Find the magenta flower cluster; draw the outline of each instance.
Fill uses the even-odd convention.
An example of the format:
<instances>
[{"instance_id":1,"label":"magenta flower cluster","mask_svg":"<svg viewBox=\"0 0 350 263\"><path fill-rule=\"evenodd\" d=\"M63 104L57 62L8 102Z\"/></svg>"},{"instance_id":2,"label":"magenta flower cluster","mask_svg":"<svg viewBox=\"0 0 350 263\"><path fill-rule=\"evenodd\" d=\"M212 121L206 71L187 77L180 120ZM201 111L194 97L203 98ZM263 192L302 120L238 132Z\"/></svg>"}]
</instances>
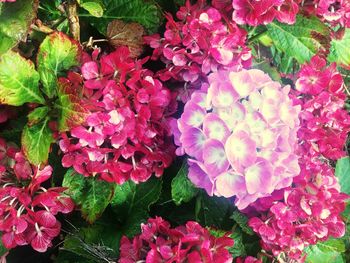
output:
<instances>
[{"instance_id":1,"label":"magenta flower cluster","mask_svg":"<svg viewBox=\"0 0 350 263\"><path fill-rule=\"evenodd\" d=\"M177 262L181 263L190 262L225 263L232 262L232 257L227 248L234 246L234 240L226 234L221 237L212 236L209 231L201 226L197 222L189 221L185 225L172 228L168 222L159 217L148 219L147 223L141 225L142 233L131 240L124 236L121 240L119 263L125 263L144 262L148 263L165 262ZM246 261L250 263L255 261Z\"/></svg>"},{"instance_id":2,"label":"magenta flower cluster","mask_svg":"<svg viewBox=\"0 0 350 263\"><path fill-rule=\"evenodd\" d=\"M181 95L185 102L188 98L188 92L192 89L199 89L209 73L222 69L232 68L237 69L251 65L251 53L249 48L245 45L247 32L240 28L226 16L226 13L207 5L205 0L199 0L192 6L189 1L177 11L177 21L171 15L167 15L166 30L163 37L157 34L151 36L145 37L145 41L154 49L152 59L156 60L160 58L165 64L165 69L157 73L163 81L171 79L186 83L186 86Z\"/></svg>"},{"instance_id":3,"label":"magenta flower cluster","mask_svg":"<svg viewBox=\"0 0 350 263\"><path fill-rule=\"evenodd\" d=\"M300 175L294 178L292 186L275 193L270 197L260 199L253 207L260 211L259 216L255 216L250 219L249 224L262 238L262 247L267 250L271 250L276 256L283 254L300 262L304 260L302 253L305 247L315 244L319 241L325 241L331 236L337 238L342 237L345 233L345 225L340 215L345 209L345 202L349 197L345 194L341 193L339 185L329 161L345 156L344 147L350 129L349 124L350 117L344 109L345 97L343 90L343 81L341 75L336 71L334 63L327 67L324 58L314 56L309 64L303 65L299 73L299 77L296 83L297 95L294 99L295 103L301 104L302 110L299 115L301 127L298 132L299 144L297 152L300 157L299 162L301 169Z\"/></svg>"},{"instance_id":4,"label":"magenta flower cluster","mask_svg":"<svg viewBox=\"0 0 350 263\"><path fill-rule=\"evenodd\" d=\"M107 55L98 56L98 52L94 52L91 58L87 56L81 70L83 79L78 74L70 73L70 78L60 80L67 85L76 85L82 81L85 89L84 99L81 103L89 112L88 116L83 124L74 128L70 132L61 135L60 147L64 154L62 161L63 167L73 167L77 172L87 176L98 176L104 180L121 184L130 179L135 182L144 182L154 173L158 177L162 175L164 168L168 167L173 159L174 149L166 115L172 114L172 94L158 79L154 78L151 72L141 67L145 61L131 59L127 47L122 47Z\"/></svg>"},{"instance_id":5,"label":"magenta flower cluster","mask_svg":"<svg viewBox=\"0 0 350 263\"><path fill-rule=\"evenodd\" d=\"M344 90L344 84L341 74L337 71L334 63L327 67L325 59L316 56L311 59L309 64L303 65L299 73L299 77L296 83L296 87L299 99L298 103L302 106L302 111L300 115L301 127L298 132L298 136L303 146L308 152L314 156L321 155L327 159L336 160L346 155L344 148L350 128L350 116L344 108L346 97Z\"/></svg>"},{"instance_id":6,"label":"magenta flower cluster","mask_svg":"<svg viewBox=\"0 0 350 263\"><path fill-rule=\"evenodd\" d=\"M301 106L294 106L288 95L290 87L282 87L279 83L274 81L266 74L259 70L253 69L236 72L220 70L209 75L209 87L207 91L195 91L185 106L184 111L177 123L173 122L175 137L175 142L178 146L177 155L187 154L189 158L189 179L197 186L206 190L208 194L227 197L236 197L235 204L239 209L243 209L261 197L269 196L274 190L287 187L292 183L292 179L299 174L298 157L295 152L295 146L297 142L297 130L299 126L298 114Z\"/></svg>"},{"instance_id":7,"label":"magenta flower cluster","mask_svg":"<svg viewBox=\"0 0 350 263\"><path fill-rule=\"evenodd\" d=\"M51 166L46 166L42 168L31 166L20 151L12 145L8 145L4 140L0 138L0 219L0 230L2 233L2 242L7 249L30 244L35 251L44 252L52 245L52 239L59 235L62 226L55 216L59 213L68 213L73 210L74 204L70 198L63 193L65 189L61 187L55 187L47 189L41 185L50 178L52 171Z\"/></svg>"}]
</instances>

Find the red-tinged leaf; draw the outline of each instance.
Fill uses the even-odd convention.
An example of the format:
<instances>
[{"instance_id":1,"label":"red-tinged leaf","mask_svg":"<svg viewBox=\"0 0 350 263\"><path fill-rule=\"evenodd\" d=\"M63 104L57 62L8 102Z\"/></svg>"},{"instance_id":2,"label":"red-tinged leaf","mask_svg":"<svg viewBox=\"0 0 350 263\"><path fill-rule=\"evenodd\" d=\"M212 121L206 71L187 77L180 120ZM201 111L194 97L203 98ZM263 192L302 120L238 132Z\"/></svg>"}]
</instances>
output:
<instances>
[{"instance_id":1,"label":"red-tinged leaf","mask_svg":"<svg viewBox=\"0 0 350 263\"><path fill-rule=\"evenodd\" d=\"M120 20L114 20L108 24L107 31L107 37L111 45L115 47L123 46L127 46L129 48L131 57L137 57L141 55L143 51L143 41L142 37L145 33L144 28L140 24L136 23L126 23Z\"/></svg>"},{"instance_id":2,"label":"red-tinged leaf","mask_svg":"<svg viewBox=\"0 0 350 263\"><path fill-rule=\"evenodd\" d=\"M58 93L58 99L55 106L60 111L60 115L58 121L58 128L60 132L70 130L70 129L83 123L84 122L88 112L81 104L81 99L77 93L79 93L71 87L69 83L59 82Z\"/></svg>"},{"instance_id":3,"label":"red-tinged leaf","mask_svg":"<svg viewBox=\"0 0 350 263\"><path fill-rule=\"evenodd\" d=\"M0 57L0 104L6 104L16 106L20 106L26 103L30 102L35 103L39 103L43 104L45 101L41 94L39 90L39 75L36 71L34 65L31 61L27 60L21 56L17 52L9 51ZM1 43L1 37L0 40Z\"/></svg>"},{"instance_id":4,"label":"red-tinged leaf","mask_svg":"<svg viewBox=\"0 0 350 263\"><path fill-rule=\"evenodd\" d=\"M66 35L61 32L54 32L46 37L40 46L39 51L37 57L37 61L38 71L40 75L43 86L43 90L47 96L51 98L56 94L57 84L57 77L58 75L74 66L78 66L80 63L82 52L80 44L76 41L70 38Z\"/></svg>"}]
</instances>

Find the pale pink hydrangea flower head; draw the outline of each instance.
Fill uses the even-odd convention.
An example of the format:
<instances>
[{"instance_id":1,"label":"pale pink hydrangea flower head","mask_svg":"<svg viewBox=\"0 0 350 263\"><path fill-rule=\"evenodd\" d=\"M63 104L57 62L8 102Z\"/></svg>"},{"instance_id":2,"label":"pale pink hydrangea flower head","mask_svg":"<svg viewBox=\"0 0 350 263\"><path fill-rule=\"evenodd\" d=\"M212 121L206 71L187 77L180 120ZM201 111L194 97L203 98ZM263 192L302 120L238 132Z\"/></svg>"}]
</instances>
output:
<instances>
[{"instance_id":1,"label":"pale pink hydrangea flower head","mask_svg":"<svg viewBox=\"0 0 350 263\"><path fill-rule=\"evenodd\" d=\"M172 125L175 130L175 142L178 146L177 155L188 154L189 178L197 187L204 188L208 194L227 197L236 197L235 203L239 209L243 209L261 197L269 196L274 190L286 187L292 183L292 179L299 174L298 156L294 153L297 142L297 130L299 126L298 114L301 106L294 106L288 95L291 88L282 86L277 82L273 81L268 75L258 69L251 69L238 72L224 70L213 73L208 77L210 85L207 92L197 91L193 94L189 102L185 105L184 112L176 125Z\"/></svg>"}]
</instances>

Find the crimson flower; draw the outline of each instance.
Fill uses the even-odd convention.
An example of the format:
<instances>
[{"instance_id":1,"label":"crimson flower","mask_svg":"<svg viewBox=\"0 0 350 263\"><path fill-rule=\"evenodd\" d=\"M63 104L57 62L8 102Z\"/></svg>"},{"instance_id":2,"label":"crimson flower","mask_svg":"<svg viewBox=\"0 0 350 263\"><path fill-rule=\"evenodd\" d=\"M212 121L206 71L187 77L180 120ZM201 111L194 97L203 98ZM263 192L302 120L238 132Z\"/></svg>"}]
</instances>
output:
<instances>
[{"instance_id":1,"label":"crimson flower","mask_svg":"<svg viewBox=\"0 0 350 263\"><path fill-rule=\"evenodd\" d=\"M226 233L221 237L215 237L206 229L202 227L196 222L191 221L187 222L185 226L180 226L175 228L171 228L168 222L159 217L154 218L150 218L147 223L141 225L142 233L131 240L124 236L121 240L119 263L132 263L143 259L147 263L170 262L197 262L220 263L227 263L232 262L232 257L227 249L233 246L234 242Z\"/></svg>"},{"instance_id":2,"label":"crimson flower","mask_svg":"<svg viewBox=\"0 0 350 263\"><path fill-rule=\"evenodd\" d=\"M173 159L174 147L171 141L171 135L167 119L177 106L173 102L173 95L158 79L154 77L150 71L143 69L142 65L145 61L134 60L130 58L128 48L122 47L107 55L102 55L98 60L98 55L94 54L92 58L86 57L86 61L82 66L82 76L72 72L67 79L60 79L62 85L75 86L82 82L84 86L84 97L81 103L90 113L83 124L74 128L69 132L61 135L60 147L64 154L62 161L64 167L73 167L77 172L87 176L99 175L101 179L120 184L130 179L136 182L146 181L154 172L157 177L162 175L164 168L168 167Z\"/></svg>"},{"instance_id":3,"label":"crimson flower","mask_svg":"<svg viewBox=\"0 0 350 263\"><path fill-rule=\"evenodd\" d=\"M44 252L52 245L52 239L59 235L61 226L55 216L59 213L68 213L72 211L74 207L74 203L69 197L64 195L64 188L52 188L46 189L41 185L50 178L52 173L52 169L49 165L42 168L31 166L20 151L4 141L0 137L0 230L2 233L2 241L5 247L9 249L19 246L30 244L35 251Z\"/></svg>"}]
</instances>

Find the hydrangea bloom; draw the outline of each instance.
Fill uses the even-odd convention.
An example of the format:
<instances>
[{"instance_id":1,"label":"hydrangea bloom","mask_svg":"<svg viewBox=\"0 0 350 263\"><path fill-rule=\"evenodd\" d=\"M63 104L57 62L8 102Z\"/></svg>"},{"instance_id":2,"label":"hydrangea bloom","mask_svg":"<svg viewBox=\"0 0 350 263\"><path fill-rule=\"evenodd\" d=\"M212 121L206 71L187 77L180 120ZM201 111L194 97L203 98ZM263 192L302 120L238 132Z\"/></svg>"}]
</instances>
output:
<instances>
[{"instance_id":1,"label":"hydrangea bloom","mask_svg":"<svg viewBox=\"0 0 350 263\"><path fill-rule=\"evenodd\" d=\"M293 259L302 260L302 253L304 248L310 245L315 244L319 241L325 241L331 236L337 238L342 237L345 233L345 225L341 218L341 214L345 208L345 201L348 197L344 194L340 192L340 188L334 174L334 170L327 164L313 160L307 162L302 165L302 170L299 176L295 178L293 187L285 189L284 194L284 198L280 201L275 201L267 212L260 215L260 217L254 217L249 220L249 225L262 237L262 247L267 250L272 251L276 257L282 253Z\"/></svg>"},{"instance_id":2,"label":"hydrangea bloom","mask_svg":"<svg viewBox=\"0 0 350 263\"><path fill-rule=\"evenodd\" d=\"M63 134L60 143L60 147L64 154L62 161L64 167L73 167L76 171L86 176L94 176L99 175L101 179L121 184L130 179L136 182L146 181L154 172L157 177L161 176L164 169L169 166L173 158L174 147L171 141L167 118L167 114L172 114L172 96L169 90L165 88L159 80L153 77L151 72L142 68L143 61L135 61L129 57L129 49L122 47L114 52L103 56L98 61L96 52L92 58L86 58L86 62L82 66L82 78L77 74L71 73L69 78L60 80L65 85L72 86L79 85L83 80L85 90L84 99L81 103L90 112L85 122L81 125L72 129L69 133Z\"/></svg>"},{"instance_id":3,"label":"hydrangea bloom","mask_svg":"<svg viewBox=\"0 0 350 263\"><path fill-rule=\"evenodd\" d=\"M327 22L333 26L339 25L347 27L350 27L350 2L346 0L314 0L313 3L314 7L312 11L312 13L313 13L319 16L323 21Z\"/></svg>"},{"instance_id":4,"label":"hydrangea bloom","mask_svg":"<svg viewBox=\"0 0 350 263\"><path fill-rule=\"evenodd\" d=\"M341 218L341 214L345 208L345 200L349 197L341 192L332 167L328 163L327 158L335 160L345 155L344 147L349 130L350 118L347 112L343 109L346 97L343 91L343 81L341 75L336 71L334 63L327 67L324 59L317 56L312 58L310 63L302 66L296 85L296 96L294 102L300 104L302 109L299 115L301 127L298 132L299 145L296 151L300 157L299 162L301 169L300 175L294 178L293 186L273 193L270 197L262 198L253 205L259 216L250 219L249 224L262 238L262 245L264 249L271 250L276 256L282 254L299 261L303 261L302 251L305 247L327 239L331 236L338 238L345 234L345 225Z\"/></svg>"},{"instance_id":5,"label":"hydrangea bloom","mask_svg":"<svg viewBox=\"0 0 350 263\"><path fill-rule=\"evenodd\" d=\"M304 147L306 147L316 155L321 155L329 159L335 160L346 155L344 148L346 142L347 136L350 131L350 116L344 108L346 97L343 91L344 84L340 73L336 71L336 65L332 64L326 68L326 61L320 57L316 56L312 58L310 63L303 65L299 73L299 77L296 83L296 88L299 92L299 102L303 109L300 115L301 127L298 132L298 136Z\"/></svg>"},{"instance_id":6,"label":"hydrangea bloom","mask_svg":"<svg viewBox=\"0 0 350 263\"><path fill-rule=\"evenodd\" d=\"M180 226L175 228L171 228L169 223L159 217L153 219L149 219L147 223L141 225L142 233L131 240L124 236L121 240L119 263L132 263L141 261L146 263L163 262L197 262L220 263L227 263L232 262L232 257L226 247L232 247L234 243L233 239L225 235L221 237L215 237L210 234L208 230L202 227L198 223L191 221L187 222L185 226Z\"/></svg>"},{"instance_id":7,"label":"hydrangea bloom","mask_svg":"<svg viewBox=\"0 0 350 263\"><path fill-rule=\"evenodd\" d=\"M171 15L167 15L166 29L163 39L157 34L145 38L146 42L154 49L152 59L157 60L159 57L166 65L166 69L157 72L163 81L172 78L178 81L186 81L185 90L198 89L206 78L207 74L223 68L242 68L250 65L251 59L251 54L250 49L246 47L245 42L247 33L225 16L225 12L206 5L205 1L201 0L192 6L188 0L185 6L181 7L177 13L177 17L179 21L175 21Z\"/></svg>"},{"instance_id":8,"label":"hydrangea bloom","mask_svg":"<svg viewBox=\"0 0 350 263\"><path fill-rule=\"evenodd\" d=\"M59 235L61 226L59 221L55 217L59 212L64 213L68 213L72 211L74 207L72 200L63 194L64 188L53 188L45 189L41 184L49 179L53 170L49 165L41 169L38 167L32 167L24 157L22 153L12 146L7 144L4 140L0 138L0 223L0 230L2 233L2 241L5 247L9 249L19 246L30 244L36 251L45 252L49 246L53 246L51 242L53 238Z\"/></svg>"},{"instance_id":9,"label":"hydrangea bloom","mask_svg":"<svg viewBox=\"0 0 350 263\"><path fill-rule=\"evenodd\" d=\"M232 16L232 18L236 23L241 24L246 24L254 26L271 23L275 19L283 23L291 24L295 23L296 15L299 10L298 5L295 0L233 0L232 5L234 9Z\"/></svg>"},{"instance_id":10,"label":"hydrangea bloom","mask_svg":"<svg viewBox=\"0 0 350 263\"><path fill-rule=\"evenodd\" d=\"M270 77L260 70L251 69L238 72L230 71L219 71L210 75L209 80L210 85L207 92L197 91L193 93L191 98L185 106L184 112L179 120L173 124L175 132L175 143L180 147L176 150L178 155L189 154L189 178L197 186L205 189L209 195L215 195L227 197L236 196L235 203L239 209L244 209L258 198L270 195L274 190L289 186L292 182L292 178L300 173L297 156L294 152L297 140L296 133L299 126L298 114L300 107L292 105L292 101L288 95L290 87L283 87L277 82L272 81Z\"/></svg>"},{"instance_id":11,"label":"hydrangea bloom","mask_svg":"<svg viewBox=\"0 0 350 263\"><path fill-rule=\"evenodd\" d=\"M250 256L249 256L245 258L240 258L240 257L235 259L235 263L262 263L262 261L254 257Z\"/></svg>"}]
</instances>

